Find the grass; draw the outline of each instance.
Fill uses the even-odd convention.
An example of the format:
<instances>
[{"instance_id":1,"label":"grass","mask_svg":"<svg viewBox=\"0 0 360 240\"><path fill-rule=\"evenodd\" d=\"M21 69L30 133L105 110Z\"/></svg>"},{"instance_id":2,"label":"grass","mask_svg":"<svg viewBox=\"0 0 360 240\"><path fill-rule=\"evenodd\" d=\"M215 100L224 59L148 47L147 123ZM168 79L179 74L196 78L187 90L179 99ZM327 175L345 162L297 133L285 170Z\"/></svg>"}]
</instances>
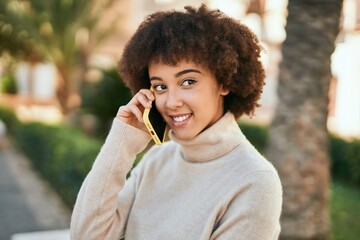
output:
<instances>
[{"instance_id":1,"label":"grass","mask_svg":"<svg viewBox=\"0 0 360 240\"><path fill-rule=\"evenodd\" d=\"M330 212L332 223L332 239L337 240L354 240L359 239L360 233L360 189L346 184L338 181L333 181L331 189Z\"/></svg>"}]
</instances>

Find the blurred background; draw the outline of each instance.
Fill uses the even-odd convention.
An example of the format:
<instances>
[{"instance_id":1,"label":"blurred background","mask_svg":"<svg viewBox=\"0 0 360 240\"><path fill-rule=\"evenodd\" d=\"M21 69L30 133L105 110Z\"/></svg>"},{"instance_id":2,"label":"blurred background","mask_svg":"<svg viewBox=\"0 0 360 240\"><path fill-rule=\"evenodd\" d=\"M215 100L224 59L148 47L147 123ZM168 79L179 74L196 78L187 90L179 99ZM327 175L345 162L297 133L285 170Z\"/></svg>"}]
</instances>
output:
<instances>
[{"instance_id":1,"label":"blurred background","mask_svg":"<svg viewBox=\"0 0 360 240\"><path fill-rule=\"evenodd\" d=\"M326 119L321 122L327 134L324 143L310 133L303 139L310 142L314 139L313 152L324 152L326 160L313 174L318 175L327 170L331 176L324 179L326 188L314 188L324 196L321 203L325 215L312 209L316 224L312 226L298 225L298 231L292 229L284 213L282 239L357 239L360 234L360 108L360 0L326 1L315 1L275 0L211 0L206 1L146 0L47 0L0 0L0 7L0 196L0 239L27 239L25 232L47 231L60 229L65 231L51 231L53 238L48 236L40 239L54 239L57 235L61 239L68 239L69 216L79 188L104 139L119 106L126 103L131 97L129 90L124 86L115 68L126 43L146 16L155 11L167 9L183 9L185 5L199 6L204 2L211 8L219 9L250 27L257 35L264 49L262 59L267 75L265 89L260 101L261 105L253 117L242 117L239 125L252 143L272 161L273 154L267 150L275 127L274 120L279 113L279 104L285 101L280 93L282 73L288 70L282 62L289 60L283 50L300 48L300 42L296 44L285 41L295 34L301 40L312 39L306 32L306 26L319 27L319 40L322 33L332 44L315 45L303 53L305 59L322 61L314 65L325 69L323 74L310 80L314 82L321 78L326 78L324 87L314 90L326 104L325 108L315 110L324 112ZM304 22L294 29L290 29L292 13ZM286 188L293 188L284 175L282 179L284 186L284 201L289 202ZM331 49L324 60L315 56L323 49ZM334 21L334 33L321 26ZM317 18L314 22L310 17L309 9L314 9ZM309 119L307 124L319 130L319 125ZM334 6L334 15L326 11L328 5ZM279 135L283 139L290 141L289 136ZM291 98L297 94L287 91ZM305 94L303 101L312 96ZM317 229L306 231L302 228ZM299 99L297 105L304 104ZM285 127L286 121L279 124ZM312 200L305 204L312 205ZM306 217L301 216L302 223ZM307 67L301 70L307 72ZM279 174L283 176L280 167Z\"/></svg>"}]
</instances>

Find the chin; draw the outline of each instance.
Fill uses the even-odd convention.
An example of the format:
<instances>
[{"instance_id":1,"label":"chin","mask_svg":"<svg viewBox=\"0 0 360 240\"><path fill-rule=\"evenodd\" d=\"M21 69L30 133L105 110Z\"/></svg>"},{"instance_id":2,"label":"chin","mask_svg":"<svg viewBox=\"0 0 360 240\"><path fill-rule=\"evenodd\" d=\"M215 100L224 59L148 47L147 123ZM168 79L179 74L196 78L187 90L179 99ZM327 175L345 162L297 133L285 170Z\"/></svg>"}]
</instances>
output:
<instances>
[{"instance_id":1,"label":"chin","mask_svg":"<svg viewBox=\"0 0 360 240\"><path fill-rule=\"evenodd\" d=\"M193 139L198 135L196 134L183 134L174 132L174 135L180 140L184 141L188 141Z\"/></svg>"}]
</instances>

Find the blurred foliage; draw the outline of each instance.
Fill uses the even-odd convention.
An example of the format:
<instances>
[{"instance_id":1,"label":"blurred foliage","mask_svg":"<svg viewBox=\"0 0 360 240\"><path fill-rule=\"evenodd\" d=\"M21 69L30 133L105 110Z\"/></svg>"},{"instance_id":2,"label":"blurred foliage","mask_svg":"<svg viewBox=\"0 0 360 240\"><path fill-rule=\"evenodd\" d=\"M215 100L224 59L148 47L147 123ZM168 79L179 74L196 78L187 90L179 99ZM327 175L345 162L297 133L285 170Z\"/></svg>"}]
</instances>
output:
<instances>
[{"instance_id":1,"label":"blurred foliage","mask_svg":"<svg viewBox=\"0 0 360 240\"><path fill-rule=\"evenodd\" d=\"M46 125L39 123L28 123L20 125L15 134L15 139L21 148L32 161L34 165L59 193L67 205L72 208L75 202L77 194L85 177L90 170L93 162L101 146L100 142L85 136L77 130L71 127L62 125L54 126Z\"/></svg>"},{"instance_id":2,"label":"blurred foliage","mask_svg":"<svg viewBox=\"0 0 360 240\"><path fill-rule=\"evenodd\" d=\"M14 74L14 60L10 55L6 54L2 56L2 60L4 60L0 63L3 67L3 70L1 75L0 76L0 92L6 93L13 94L17 93L17 86Z\"/></svg>"},{"instance_id":3,"label":"blurred foliage","mask_svg":"<svg viewBox=\"0 0 360 240\"><path fill-rule=\"evenodd\" d=\"M24 9L19 7L22 5L21 1L0 0L0 53L7 52L15 56L19 56L23 57L27 55L31 55L34 50L33 49L35 42L31 40L30 33L28 29L26 29L28 24L23 15ZM18 28L19 24L21 26L22 22L27 25L20 27L24 29ZM19 10L16 9L19 8Z\"/></svg>"},{"instance_id":4,"label":"blurred foliage","mask_svg":"<svg viewBox=\"0 0 360 240\"><path fill-rule=\"evenodd\" d=\"M31 62L35 62L47 60L55 64L57 68L61 80L58 91L58 98L64 112L68 111L67 110L68 99L71 93L77 91L78 82L80 81L87 64L89 52L97 46L112 33L116 26L117 21L110 22L104 26L100 26L100 19L106 10L112 6L114 0L97 1L95 0L41 0L0 0L0 55L5 52L8 53L18 59L24 59Z\"/></svg>"},{"instance_id":5,"label":"blurred foliage","mask_svg":"<svg viewBox=\"0 0 360 240\"><path fill-rule=\"evenodd\" d=\"M268 129L264 126L251 124L246 122L242 122L240 121L238 125L244 134L247 138L256 148L259 152L264 153L266 148L266 141L268 133Z\"/></svg>"},{"instance_id":6,"label":"blurred foliage","mask_svg":"<svg viewBox=\"0 0 360 240\"><path fill-rule=\"evenodd\" d=\"M13 112L7 108L0 107L0 119L5 123L8 128L10 133L14 138L17 144L29 158L40 173L46 178L68 206L72 208L81 185L86 175L90 170L102 143L97 140L89 138L76 129L72 127L64 125L48 125L40 123L23 123L19 122Z\"/></svg>"},{"instance_id":7,"label":"blurred foliage","mask_svg":"<svg viewBox=\"0 0 360 240\"><path fill-rule=\"evenodd\" d=\"M13 94L17 93L17 87L16 83L15 78L12 74L8 74L3 76L2 76L0 80L0 92L6 93Z\"/></svg>"},{"instance_id":8,"label":"blurred foliage","mask_svg":"<svg viewBox=\"0 0 360 240\"><path fill-rule=\"evenodd\" d=\"M125 85L117 73L116 69L112 69L108 70L104 70L102 73L102 78L98 82L92 83L85 82L81 89L82 103L82 107L85 112L90 113L96 116L100 120L99 129L96 131L100 137L105 137L109 129L113 119L115 117L119 107L128 103L132 97L132 95L130 91Z\"/></svg>"},{"instance_id":9,"label":"blurred foliage","mask_svg":"<svg viewBox=\"0 0 360 240\"><path fill-rule=\"evenodd\" d=\"M96 33L96 41L101 40L109 34L109 29L98 28L97 24L102 13L108 8L112 6L113 1L109 0L105 1L87 0L49 0L45 1L39 0L2 0L0 3L0 53L6 51L15 56L27 57L34 54L39 57L44 58L49 58L56 63L59 61L66 61L68 65L74 64L77 50L81 47L81 40L79 40L79 30L85 30ZM113 25L108 26L113 28Z\"/></svg>"},{"instance_id":10,"label":"blurred foliage","mask_svg":"<svg viewBox=\"0 0 360 240\"><path fill-rule=\"evenodd\" d=\"M360 201L360 192L359 188L355 188L354 186L350 186L341 182L337 181L333 181L331 188L330 201L330 211L332 234L333 239L340 240L349 240L358 239L360 235L360 209L359 205Z\"/></svg>"},{"instance_id":11,"label":"blurred foliage","mask_svg":"<svg viewBox=\"0 0 360 240\"><path fill-rule=\"evenodd\" d=\"M332 161L331 170L333 177L337 178L350 183L360 186L360 139L356 140L349 141L336 137L331 137L330 142L330 153Z\"/></svg>"},{"instance_id":12,"label":"blurred foliage","mask_svg":"<svg viewBox=\"0 0 360 240\"><path fill-rule=\"evenodd\" d=\"M0 120L4 122L7 128L7 131L11 134L13 134L18 127L19 123L20 124L16 116L11 109L8 108L4 106L0 106Z\"/></svg>"}]
</instances>

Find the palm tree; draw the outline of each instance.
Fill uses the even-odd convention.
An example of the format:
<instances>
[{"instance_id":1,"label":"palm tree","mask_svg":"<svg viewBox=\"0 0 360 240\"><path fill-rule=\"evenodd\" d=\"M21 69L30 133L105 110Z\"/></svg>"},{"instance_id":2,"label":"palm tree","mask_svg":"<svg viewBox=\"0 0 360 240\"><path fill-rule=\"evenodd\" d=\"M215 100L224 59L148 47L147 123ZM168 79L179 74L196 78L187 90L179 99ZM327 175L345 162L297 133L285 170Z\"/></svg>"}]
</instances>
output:
<instances>
[{"instance_id":1,"label":"palm tree","mask_svg":"<svg viewBox=\"0 0 360 240\"><path fill-rule=\"evenodd\" d=\"M329 239L329 231L330 227L328 209L329 167L327 122L328 110L328 93L331 74L330 69L330 57L335 47L335 40L339 31L339 26L342 4L342 0L289 0L288 7L288 15L286 29L287 37L282 47L283 60L280 66L280 72L278 90L279 101L274 119L271 125L268 142L267 155L268 159L273 162L278 171L283 184L284 196L282 219L282 231L280 239L295 239L300 240L321 239Z\"/></svg>"},{"instance_id":2,"label":"palm tree","mask_svg":"<svg viewBox=\"0 0 360 240\"><path fill-rule=\"evenodd\" d=\"M116 25L116 21L106 26L98 27L99 20L103 13L113 4L113 0L102 1L92 0L49 0L45 1L37 0L2 0L0 14L0 24L8 26L11 30L7 32L0 31L0 42L4 47L0 47L0 52L5 50L17 57L20 56L28 60L37 61L46 59L54 63L57 68L59 74L58 89L58 99L63 112L65 113L70 110L69 101L70 96L77 91L81 74L81 70L84 70L90 50L96 46L109 35ZM17 41L10 41L14 39Z\"/></svg>"},{"instance_id":3,"label":"palm tree","mask_svg":"<svg viewBox=\"0 0 360 240\"><path fill-rule=\"evenodd\" d=\"M5 0L0 2L0 54L7 52L12 56L16 56L17 58L27 56L34 55L34 51L33 48L36 47L32 45L32 42L27 30L26 30L24 25L21 30L17 26L21 25L23 21L21 13L20 15L20 10L16 13L18 7L19 9L18 1L13 1Z\"/></svg>"}]
</instances>

